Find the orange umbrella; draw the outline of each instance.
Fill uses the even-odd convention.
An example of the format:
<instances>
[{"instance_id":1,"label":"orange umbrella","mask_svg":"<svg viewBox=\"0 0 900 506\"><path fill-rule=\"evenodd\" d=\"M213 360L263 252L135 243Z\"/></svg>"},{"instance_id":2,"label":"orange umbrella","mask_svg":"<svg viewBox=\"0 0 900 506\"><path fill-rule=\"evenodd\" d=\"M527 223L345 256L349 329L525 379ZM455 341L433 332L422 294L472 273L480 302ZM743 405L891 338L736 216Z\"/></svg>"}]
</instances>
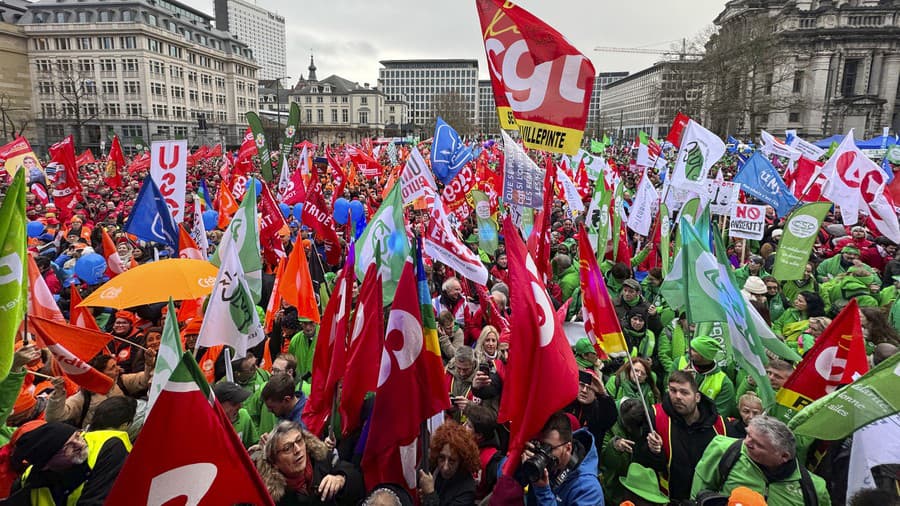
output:
<instances>
[{"instance_id":1,"label":"orange umbrella","mask_svg":"<svg viewBox=\"0 0 900 506\"><path fill-rule=\"evenodd\" d=\"M214 265L207 261L192 259L167 259L140 265L116 276L108 282L98 288L81 302L78 306L106 307L121 309L159 302L168 301L170 297L175 300L197 299L205 296L212 292L218 270Z\"/></svg>"}]
</instances>

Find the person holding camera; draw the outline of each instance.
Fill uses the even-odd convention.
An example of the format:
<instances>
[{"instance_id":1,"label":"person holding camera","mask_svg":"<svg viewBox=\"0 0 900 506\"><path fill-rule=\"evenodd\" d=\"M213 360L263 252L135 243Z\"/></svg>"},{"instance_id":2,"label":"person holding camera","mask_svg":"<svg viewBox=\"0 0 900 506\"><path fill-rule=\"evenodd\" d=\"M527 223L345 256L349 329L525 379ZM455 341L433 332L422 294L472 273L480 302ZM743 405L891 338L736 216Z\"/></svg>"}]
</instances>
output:
<instances>
[{"instance_id":1,"label":"person holding camera","mask_svg":"<svg viewBox=\"0 0 900 506\"><path fill-rule=\"evenodd\" d=\"M584 428L573 432L571 417L563 412L557 412L550 417L542 429L539 439L526 444L526 448L522 455L522 462L519 473L530 482L528 504L545 505L604 505L604 494L597 475L599 460L591 433Z\"/></svg>"}]
</instances>

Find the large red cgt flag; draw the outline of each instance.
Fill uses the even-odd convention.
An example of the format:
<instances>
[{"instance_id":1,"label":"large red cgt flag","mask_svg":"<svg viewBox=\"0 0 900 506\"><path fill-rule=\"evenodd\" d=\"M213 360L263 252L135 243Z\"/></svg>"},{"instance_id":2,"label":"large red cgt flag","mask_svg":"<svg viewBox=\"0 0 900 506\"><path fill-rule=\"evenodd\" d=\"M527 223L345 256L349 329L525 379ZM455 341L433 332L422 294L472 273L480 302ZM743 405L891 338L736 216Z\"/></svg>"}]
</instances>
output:
<instances>
[{"instance_id":1,"label":"large red cgt flag","mask_svg":"<svg viewBox=\"0 0 900 506\"><path fill-rule=\"evenodd\" d=\"M379 373L380 359L383 346L384 328L382 300L382 285L376 262L369 265L360 289L348 351L339 409L342 424L341 429L343 435L347 436L361 426L360 415L365 396L369 391L376 391Z\"/></svg>"},{"instance_id":2,"label":"large red cgt flag","mask_svg":"<svg viewBox=\"0 0 900 506\"><path fill-rule=\"evenodd\" d=\"M510 347L506 377L498 417L500 423L510 422L509 458L504 466L503 473L510 477L517 468L525 443L539 432L550 415L566 406L576 397L578 388L578 368L561 324L556 317L552 303L535 265L511 219L507 217L502 225L509 258L509 279L512 314L511 321L515 322L514 341Z\"/></svg>"},{"instance_id":3,"label":"large red cgt flag","mask_svg":"<svg viewBox=\"0 0 900 506\"><path fill-rule=\"evenodd\" d=\"M337 384L344 370L346 351L346 341L349 330L352 301L352 288L355 278L353 263L354 256L352 246L344 266L336 279L335 290L328 302L322 317L322 324L316 343L312 369L311 392L302 414L302 421L312 433L320 436L331 413ZM295 247L302 249L301 245Z\"/></svg>"},{"instance_id":4,"label":"large red cgt flag","mask_svg":"<svg viewBox=\"0 0 900 506\"><path fill-rule=\"evenodd\" d=\"M430 347L425 340L417 291L417 284L412 262L407 259L400 277L388 321L381 357L381 364L375 401L362 462L367 487L388 482L404 485L409 490L415 490L417 465L422 456L419 447L420 424L451 405L441 372L440 351Z\"/></svg>"},{"instance_id":5,"label":"large red cgt flag","mask_svg":"<svg viewBox=\"0 0 900 506\"><path fill-rule=\"evenodd\" d=\"M801 362L776 395L776 401L787 408L799 410L815 400L835 390L838 386L851 383L869 371L857 300L852 298L850 302L825 330L809 351L805 353Z\"/></svg>"},{"instance_id":6,"label":"large red cgt flag","mask_svg":"<svg viewBox=\"0 0 900 506\"><path fill-rule=\"evenodd\" d=\"M177 360L175 368L148 415L139 438L121 470L104 504L108 506L122 506L140 504L213 506L237 504L247 504L271 506L273 503L254 465L219 404L212 396L205 378L190 353L186 352Z\"/></svg>"},{"instance_id":7,"label":"large red cgt flag","mask_svg":"<svg viewBox=\"0 0 900 506\"><path fill-rule=\"evenodd\" d=\"M476 0L476 7L480 18L486 55L501 126L505 129L518 129L527 148L575 155L581 146L594 80L595 70L589 59L576 49L557 31L533 15L510 1L500 0Z\"/></svg>"}]
</instances>

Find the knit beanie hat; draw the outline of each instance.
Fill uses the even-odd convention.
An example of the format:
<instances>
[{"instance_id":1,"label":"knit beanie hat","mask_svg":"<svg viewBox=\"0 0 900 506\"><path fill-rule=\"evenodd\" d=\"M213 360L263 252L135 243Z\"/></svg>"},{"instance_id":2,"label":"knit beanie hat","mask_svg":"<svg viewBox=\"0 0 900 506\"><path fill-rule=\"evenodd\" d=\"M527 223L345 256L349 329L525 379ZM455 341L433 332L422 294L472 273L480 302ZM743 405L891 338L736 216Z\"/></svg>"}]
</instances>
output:
<instances>
[{"instance_id":1,"label":"knit beanie hat","mask_svg":"<svg viewBox=\"0 0 900 506\"><path fill-rule=\"evenodd\" d=\"M74 426L58 422L50 422L21 436L16 446L14 461L26 461L32 465L38 470L43 468L55 454L61 450L69 439L77 430Z\"/></svg>"},{"instance_id":2,"label":"knit beanie hat","mask_svg":"<svg viewBox=\"0 0 900 506\"><path fill-rule=\"evenodd\" d=\"M709 336L698 336L691 340L690 347L706 360L715 360L716 355L720 350L720 343L715 339Z\"/></svg>"}]
</instances>

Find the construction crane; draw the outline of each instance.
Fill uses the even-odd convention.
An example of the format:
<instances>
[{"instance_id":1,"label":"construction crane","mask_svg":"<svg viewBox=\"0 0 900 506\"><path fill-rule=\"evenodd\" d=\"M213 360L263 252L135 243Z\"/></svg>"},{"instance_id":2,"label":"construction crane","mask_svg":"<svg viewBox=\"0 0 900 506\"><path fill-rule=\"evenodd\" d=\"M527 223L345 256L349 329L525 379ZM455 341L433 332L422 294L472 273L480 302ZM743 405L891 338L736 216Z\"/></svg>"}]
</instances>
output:
<instances>
[{"instance_id":1,"label":"construction crane","mask_svg":"<svg viewBox=\"0 0 900 506\"><path fill-rule=\"evenodd\" d=\"M682 39L682 47L681 51L669 49L628 48L620 47L610 47L602 46L593 48L595 52L613 52L622 53L667 55L678 55L679 59L683 60L688 57L697 58L704 56L702 53L687 53L686 39Z\"/></svg>"}]
</instances>

